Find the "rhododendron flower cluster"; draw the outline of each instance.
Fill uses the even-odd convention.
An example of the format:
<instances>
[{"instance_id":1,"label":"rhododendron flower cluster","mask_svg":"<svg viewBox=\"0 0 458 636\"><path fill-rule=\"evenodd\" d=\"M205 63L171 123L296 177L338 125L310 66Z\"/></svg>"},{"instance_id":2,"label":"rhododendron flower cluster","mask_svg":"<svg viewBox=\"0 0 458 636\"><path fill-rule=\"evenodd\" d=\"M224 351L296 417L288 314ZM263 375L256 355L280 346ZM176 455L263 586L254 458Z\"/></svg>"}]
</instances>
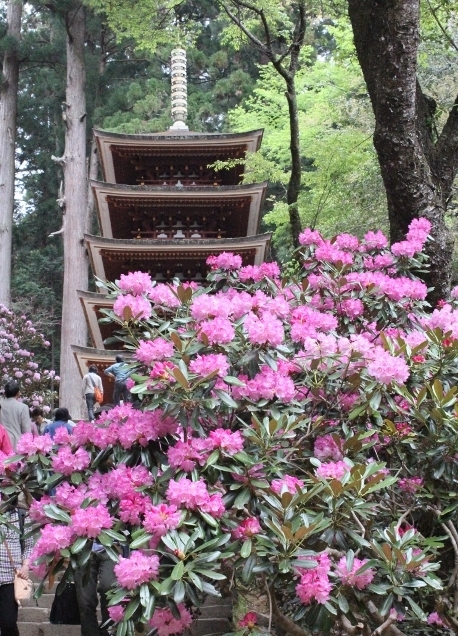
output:
<instances>
[{"instance_id":1,"label":"rhododendron flower cluster","mask_svg":"<svg viewBox=\"0 0 458 636\"><path fill-rule=\"evenodd\" d=\"M312 560L316 563L315 567L305 570L301 570L300 582L296 587L296 592L301 602L307 605L314 601L320 604L324 604L329 600L332 587L329 577L329 573L331 568L331 562L328 554L320 554L317 558Z\"/></svg>"},{"instance_id":2,"label":"rhododendron flower cluster","mask_svg":"<svg viewBox=\"0 0 458 636\"><path fill-rule=\"evenodd\" d=\"M170 481L166 494L168 501L172 504L190 509L199 509L216 517L221 517L225 510L221 492L210 494L205 483L201 480L193 482L186 478L182 478L177 481L173 480Z\"/></svg>"},{"instance_id":3,"label":"rhododendron flower cluster","mask_svg":"<svg viewBox=\"0 0 458 636\"><path fill-rule=\"evenodd\" d=\"M157 579L159 571L159 558L155 555L147 555L139 551L133 551L129 558L120 557L119 561L114 569L115 575L121 586L129 590L134 589L143 583Z\"/></svg>"},{"instance_id":4,"label":"rhododendron flower cluster","mask_svg":"<svg viewBox=\"0 0 458 636\"><path fill-rule=\"evenodd\" d=\"M174 616L169 608L158 608L155 612L153 617L150 621L150 626L156 629L158 636L171 636L177 634L181 634L192 624L192 615L181 602L177 607L179 614L179 619Z\"/></svg>"},{"instance_id":5,"label":"rhododendron flower cluster","mask_svg":"<svg viewBox=\"0 0 458 636\"><path fill-rule=\"evenodd\" d=\"M348 585L361 590L367 587L372 581L375 575L374 571L370 567L361 572L358 572L367 564L367 559L363 559L361 560L355 557L353 560L353 564L349 572L346 557L342 557L337 564L335 572L344 585Z\"/></svg>"}]
</instances>

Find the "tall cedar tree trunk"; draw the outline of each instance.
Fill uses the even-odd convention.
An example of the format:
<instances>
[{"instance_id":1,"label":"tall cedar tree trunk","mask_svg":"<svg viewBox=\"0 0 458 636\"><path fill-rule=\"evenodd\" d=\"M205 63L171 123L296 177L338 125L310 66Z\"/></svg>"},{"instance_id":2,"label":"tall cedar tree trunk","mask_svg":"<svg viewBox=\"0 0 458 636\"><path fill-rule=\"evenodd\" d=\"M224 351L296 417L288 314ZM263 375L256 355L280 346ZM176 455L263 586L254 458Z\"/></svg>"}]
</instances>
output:
<instances>
[{"instance_id":1,"label":"tall cedar tree trunk","mask_svg":"<svg viewBox=\"0 0 458 636\"><path fill-rule=\"evenodd\" d=\"M18 82L19 76L19 62L18 47L21 29L21 21L23 5L22 0L9 0L7 8L7 36L11 39L8 43L4 56L0 90L0 303L9 306L10 300L12 249L12 235L14 200L16 127Z\"/></svg>"},{"instance_id":2,"label":"tall cedar tree trunk","mask_svg":"<svg viewBox=\"0 0 458 636\"><path fill-rule=\"evenodd\" d=\"M294 15L292 16L294 27L289 43L284 41L284 36L275 32L267 19L263 9L250 0L219 0L219 3L231 20L272 64L277 72L285 81L286 89L285 94L288 105L290 132L291 171L287 191L287 200L292 241L295 248L299 247L299 235L302 229L298 206L298 202L301 186L302 169L300 151L300 136L295 78L299 65L299 56L305 40L306 20L305 0L300 0L288 3ZM249 26L253 19L259 20L258 29L251 31Z\"/></svg>"},{"instance_id":3,"label":"tall cedar tree trunk","mask_svg":"<svg viewBox=\"0 0 458 636\"><path fill-rule=\"evenodd\" d=\"M87 181L86 162L86 118L84 46L85 40L85 10L81 5L66 14L67 42L67 72L66 105L64 116L66 128L65 150L62 161L64 168L65 201L63 227L64 259L64 279L62 325L61 330L61 359L60 370L61 378L59 404L68 408L72 417L76 418L84 416L84 409L80 391L80 376L74 356L71 349L71 345L87 346L87 327L85 317L76 290L88 290L88 259L82 236L88 231Z\"/></svg>"},{"instance_id":4,"label":"tall cedar tree trunk","mask_svg":"<svg viewBox=\"0 0 458 636\"><path fill-rule=\"evenodd\" d=\"M419 0L347 0L357 54L365 78L375 117L374 145L377 153L387 197L391 240L398 241L403 239L413 218L426 217L432 224L432 240L427 246L431 269L425 280L434 290L429 296L433 303L446 295L450 283L453 240L445 224L445 215L458 165L458 98L450 113L447 123L438 138L434 138L433 118L436 105L434 101L423 94L417 78L417 59L419 40Z\"/></svg>"}]
</instances>

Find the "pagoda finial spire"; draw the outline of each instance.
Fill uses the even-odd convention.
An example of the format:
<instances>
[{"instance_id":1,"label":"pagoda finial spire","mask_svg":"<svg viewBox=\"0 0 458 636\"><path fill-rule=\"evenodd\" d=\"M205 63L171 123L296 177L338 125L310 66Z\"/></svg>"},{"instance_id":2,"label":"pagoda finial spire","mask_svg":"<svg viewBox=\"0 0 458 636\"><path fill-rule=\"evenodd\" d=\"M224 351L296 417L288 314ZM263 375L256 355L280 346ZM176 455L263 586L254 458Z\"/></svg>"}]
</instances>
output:
<instances>
[{"instance_id":1,"label":"pagoda finial spire","mask_svg":"<svg viewBox=\"0 0 458 636\"><path fill-rule=\"evenodd\" d=\"M172 117L174 122L169 130L187 131L188 127L185 122L187 115L187 84L186 61L186 50L179 48L175 48L171 54L171 83Z\"/></svg>"}]
</instances>

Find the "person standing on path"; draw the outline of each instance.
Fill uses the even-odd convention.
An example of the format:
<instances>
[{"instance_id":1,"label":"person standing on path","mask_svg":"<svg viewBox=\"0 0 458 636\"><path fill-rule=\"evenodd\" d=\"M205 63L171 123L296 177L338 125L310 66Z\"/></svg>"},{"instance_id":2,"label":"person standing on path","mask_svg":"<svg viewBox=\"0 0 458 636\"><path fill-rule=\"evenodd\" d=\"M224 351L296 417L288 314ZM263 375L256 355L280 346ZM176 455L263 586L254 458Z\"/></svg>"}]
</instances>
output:
<instances>
[{"instance_id":1,"label":"person standing on path","mask_svg":"<svg viewBox=\"0 0 458 636\"><path fill-rule=\"evenodd\" d=\"M115 406L119 406L121 400L130 402L132 398L130 393L126 385L127 380L133 371L128 364L124 361L124 357L121 355L116 355L116 363L105 369L104 373L108 376L114 378L113 402Z\"/></svg>"},{"instance_id":2,"label":"person standing on path","mask_svg":"<svg viewBox=\"0 0 458 636\"><path fill-rule=\"evenodd\" d=\"M68 409L64 407L61 407L55 410L55 418L54 422L47 424L43 431L43 434L49 434L52 439L53 439L57 429L63 426L70 433L72 433L73 427L68 423L70 419L70 415Z\"/></svg>"},{"instance_id":3,"label":"person standing on path","mask_svg":"<svg viewBox=\"0 0 458 636\"><path fill-rule=\"evenodd\" d=\"M42 435L45 427L52 421L45 418L44 415L43 409L39 407L34 407L31 412L31 419L33 423L35 423L37 430L38 435Z\"/></svg>"},{"instance_id":4,"label":"person standing on path","mask_svg":"<svg viewBox=\"0 0 458 636\"><path fill-rule=\"evenodd\" d=\"M82 394L85 399L88 413L88 418L91 423L93 423L95 419L94 412L94 406L96 402L94 393L97 386L103 394L103 389L101 377L97 373L98 370L96 365L90 365L87 374L83 376L82 384Z\"/></svg>"},{"instance_id":5,"label":"person standing on path","mask_svg":"<svg viewBox=\"0 0 458 636\"><path fill-rule=\"evenodd\" d=\"M22 579L28 579L29 573L29 561L34 542L33 537L23 538L24 530L19 518L17 503L6 511L5 518L10 527L4 524L0 524L0 626L1 636L20 636L17 624L18 616L18 605L15 599L14 590L15 571Z\"/></svg>"},{"instance_id":6,"label":"person standing on path","mask_svg":"<svg viewBox=\"0 0 458 636\"><path fill-rule=\"evenodd\" d=\"M81 621L81 636L108 636L107 623L109 619L107 593L116 583L114 571L115 562L108 556L102 545L94 542L89 562L86 567L77 569L74 574L74 578ZM100 595L101 616L102 622L100 627L97 615L98 595Z\"/></svg>"},{"instance_id":7,"label":"person standing on path","mask_svg":"<svg viewBox=\"0 0 458 636\"><path fill-rule=\"evenodd\" d=\"M0 402L0 422L6 430L10 439L14 451L16 451L16 446L19 439L23 433L31 432L32 428L29 411L27 405L19 401L20 391L20 386L16 381L12 380L5 384L4 389L5 395L5 399Z\"/></svg>"}]
</instances>

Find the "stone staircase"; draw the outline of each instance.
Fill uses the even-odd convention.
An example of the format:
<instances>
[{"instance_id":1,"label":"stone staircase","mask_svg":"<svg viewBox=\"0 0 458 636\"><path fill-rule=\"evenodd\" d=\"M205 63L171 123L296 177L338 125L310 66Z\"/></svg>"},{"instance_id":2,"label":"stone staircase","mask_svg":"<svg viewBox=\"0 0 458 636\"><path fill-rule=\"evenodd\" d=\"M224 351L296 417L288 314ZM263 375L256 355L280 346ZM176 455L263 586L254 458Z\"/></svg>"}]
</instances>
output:
<instances>
[{"instance_id":1,"label":"stone staircase","mask_svg":"<svg viewBox=\"0 0 458 636\"><path fill-rule=\"evenodd\" d=\"M81 636L80 625L53 625L49 623L49 615L57 584L55 583L51 589L46 589L38 600L32 599L24 603L19 609L18 626L20 636ZM209 597L202 608L199 619L195 621L191 629L191 636L221 636L225 633L231 631L230 620L232 608L230 599L222 599Z\"/></svg>"}]
</instances>

